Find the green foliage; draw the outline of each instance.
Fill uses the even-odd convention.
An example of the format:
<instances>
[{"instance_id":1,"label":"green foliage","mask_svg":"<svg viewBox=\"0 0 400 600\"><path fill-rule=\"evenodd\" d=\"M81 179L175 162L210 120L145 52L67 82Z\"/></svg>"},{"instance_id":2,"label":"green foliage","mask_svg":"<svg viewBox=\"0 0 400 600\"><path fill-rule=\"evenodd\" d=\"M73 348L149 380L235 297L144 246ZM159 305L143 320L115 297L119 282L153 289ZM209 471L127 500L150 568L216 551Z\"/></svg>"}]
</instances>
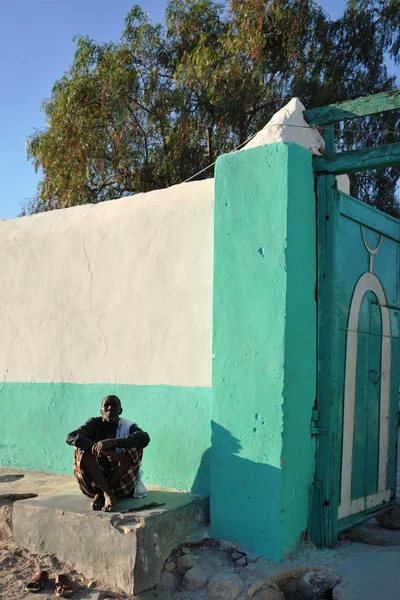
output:
<instances>
[{"instance_id":1,"label":"green foliage","mask_svg":"<svg viewBox=\"0 0 400 600\"><path fill-rule=\"evenodd\" d=\"M24 214L105 200L168 186L181 182L214 162L217 157L243 143L258 130L293 96L298 96L308 108L393 89L396 83L385 67L385 55L400 61L400 0L349 0L343 17L333 23L313 0L233 0L222 5L208 0L169 0L165 23L154 25L137 5L129 12L120 43L99 44L85 37L76 38L77 48L72 66L54 86L51 97L43 103L47 126L28 138L28 157L43 174L36 197L24 206ZM394 112L352 122L339 131L338 145L346 149L394 141L400 129L399 115ZM352 179L356 196L397 215L396 187L400 169L388 169L382 172L357 175ZM201 177L213 175L210 168Z\"/></svg>"}]
</instances>

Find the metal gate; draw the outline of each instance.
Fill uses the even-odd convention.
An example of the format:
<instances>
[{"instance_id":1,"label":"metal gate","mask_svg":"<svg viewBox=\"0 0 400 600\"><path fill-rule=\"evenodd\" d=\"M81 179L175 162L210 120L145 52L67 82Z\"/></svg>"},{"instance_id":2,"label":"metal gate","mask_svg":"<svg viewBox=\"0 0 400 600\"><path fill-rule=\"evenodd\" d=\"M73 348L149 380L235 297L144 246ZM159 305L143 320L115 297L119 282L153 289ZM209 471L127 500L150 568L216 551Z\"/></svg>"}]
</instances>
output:
<instances>
[{"instance_id":1,"label":"metal gate","mask_svg":"<svg viewBox=\"0 0 400 600\"><path fill-rule=\"evenodd\" d=\"M318 263L318 388L311 432L316 438L316 466L310 522L311 538L323 545L331 545L336 542L338 532L391 506L396 494L398 401L399 395L400 318L400 222L337 190L336 175L391 164L400 164L400 144L357 151L335 154L333 129L330 125L326 132L326 155L313 160L317 177ZM376 102L376 97L308 111L306 118L310 124L328 123L393 108L393 102L400 106L400 92L386 106Z\"/></svg>"}]
</instances>

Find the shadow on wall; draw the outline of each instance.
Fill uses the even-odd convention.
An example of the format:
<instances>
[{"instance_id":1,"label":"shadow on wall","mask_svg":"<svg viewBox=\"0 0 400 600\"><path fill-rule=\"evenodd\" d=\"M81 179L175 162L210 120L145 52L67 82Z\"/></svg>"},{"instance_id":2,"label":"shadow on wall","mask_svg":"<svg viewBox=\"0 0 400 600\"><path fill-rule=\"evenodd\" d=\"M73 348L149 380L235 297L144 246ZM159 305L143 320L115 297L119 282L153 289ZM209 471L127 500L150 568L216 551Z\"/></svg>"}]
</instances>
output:
<instances>
[{"instance_id":1,"label":"shadow on wall","mask_svg":"<svg viewBox=\"0 0 400 600\"><path fill-rule=\"evenodd\" d=\"M191 489L191 493L199 495L204 496L204 489L209 489L211 462L212 449L210 446L203 454ZM208 482L206 487L205 482ZM209 494L206 495L209 496Z\"/></svg>"},{"instance_id":2,"label":"shadow on wall","mask_svg":"<svg viewBox=\"0 0 400 600\"><path fill-rule=\"evenodd\" d=\"M233 436L228 430L213 421L211 422L212 434L212 444L217 444L218 449L223 451L225 459L229 457L234 460L235 465L237 461L243 461L237 455L242 448L240 441ZM191 492L195 494L201 494L201 490L203 489L203 482L205 477L211 477L211 467L212 447L210 447L203 454Z\"/></svg>"},{"instance_id":3,"label":"shadow on wall","mask_svg":"<svg viewBox=\"0 0 400 600\"><path fill-rule=\"evenodd\" d=\"M282 471L278 468L241 457L239 453L246 450L238 439L223 427L212 420L212 447L204 453L191 491L197 494L204 477L205 470L210 469L211 488L212 492L211 503L211 514L213 535L246 545L273 558L278 556L282 540L280 526ZM250 441L248 450L254 450L255 443Z\"/></svg>"}]
</instances>

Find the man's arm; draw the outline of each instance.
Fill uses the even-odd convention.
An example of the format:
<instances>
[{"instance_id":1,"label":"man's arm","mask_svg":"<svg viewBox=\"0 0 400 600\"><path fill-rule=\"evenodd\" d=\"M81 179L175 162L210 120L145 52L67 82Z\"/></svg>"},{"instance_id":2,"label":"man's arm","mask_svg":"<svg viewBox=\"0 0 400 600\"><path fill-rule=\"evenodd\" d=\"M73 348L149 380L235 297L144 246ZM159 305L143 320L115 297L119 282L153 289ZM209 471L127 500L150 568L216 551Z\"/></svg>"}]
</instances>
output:
<instances>
[{"instance_id":1,"label":"man's arm","mask_svg":"<svg viewBox=\"0 0 400 600\"><path fill-rule=\"evenodd\" d=\"M129 435L125 438L121 438L117 439L117 446L121 448L127 449L136 448L145 448L150 442L150 438L148 434L142 430L134 423L129 430Z\"/></svg>"},{"instance_id":2,"label":"man's arm","mask_svg":"<svg viewBox=\"0 0 400 600\"><path fill-rule=\"evenodd\" d=\"M94 437L95 427L96 422L92 417L83 425L76 430L68 434L66 441L66 443L72 446L83 449L91 450L95 443L92 438Z\"/></svg>"}]
</instances>

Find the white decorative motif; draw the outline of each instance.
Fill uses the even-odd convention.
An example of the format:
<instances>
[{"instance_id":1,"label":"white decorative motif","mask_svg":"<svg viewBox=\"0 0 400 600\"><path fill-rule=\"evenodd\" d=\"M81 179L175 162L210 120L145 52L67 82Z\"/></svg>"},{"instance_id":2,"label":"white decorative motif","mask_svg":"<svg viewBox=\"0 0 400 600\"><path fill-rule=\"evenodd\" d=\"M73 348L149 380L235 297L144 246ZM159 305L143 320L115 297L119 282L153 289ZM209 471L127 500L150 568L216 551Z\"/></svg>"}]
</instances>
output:
<instances>
[{"instance_id":1,"label":"white decorative motif","mask_svg":"<svg viewBox=\"0 0 400 600\"><path fill-rule=\"evenodd\" d=\"M343 439L341 485L341 502L338 513L339 520L361 512L368 508L376 506L390 499L391 491L387 489L387 471L389 427L390 384L391 376L391 327L390 316L385 292L382 283L374 273L374 258L380 247L382 239L382 235L375 249L370 248L366 240L362 225L361 233L364 244L370 256L370 271L363 274L356 284L351 301L347 333L344 398ZM362 302L368 292L374 293L380 306L382 322L381 384L380 395L379 455L378 490L375 494L351 500L353 458L354 424L357 365L359 316Z\"/></svg>"},{"instance_id":2,"label":"white decorative motif","mask_svg":"<svg viewBox=\"0 0 400 600\"><path fill-rule=\"evenodd\" d=\"M366 239L363 226L361 224L361 233L364 245L366 249L370 255L370 265L369 269L371 273L374 273L374 259L380 247L382 239L382 235L380 233L378 243L375 249L372 249L369 245Z\"/></svg>"}]
</instances>

